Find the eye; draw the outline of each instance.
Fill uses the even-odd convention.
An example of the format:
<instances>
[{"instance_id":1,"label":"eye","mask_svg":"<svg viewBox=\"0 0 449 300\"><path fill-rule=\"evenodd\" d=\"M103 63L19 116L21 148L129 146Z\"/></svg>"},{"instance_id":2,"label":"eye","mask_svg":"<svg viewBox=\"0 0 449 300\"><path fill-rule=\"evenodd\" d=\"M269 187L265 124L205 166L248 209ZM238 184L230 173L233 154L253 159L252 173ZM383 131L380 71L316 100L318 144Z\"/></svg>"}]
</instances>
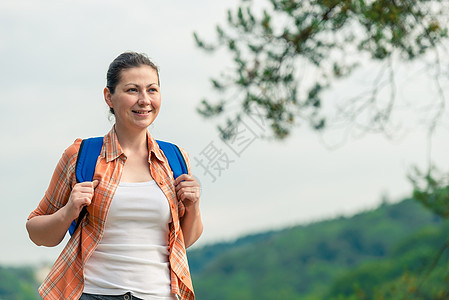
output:
<instances>
[{"instance_id":1,"label":"eye","mask_svg":"<svg viewBox=\"0 0 449 300\"><path fill-rule=\"evenodd\" d=\"M137 92L138 91L137 88L130 88L126 91L129 92Z\"/></svg>"},{"instance_id":2,"label":"eye","mask_svg":"<svg viewBox=\"0 0 449 300\"><path fill-rule=\"evenodd\" d=\"M148 91L154 93L154 92L158 92L158 89L154 87L152 87L148 89Z\"/></svg>"}]
</instances>

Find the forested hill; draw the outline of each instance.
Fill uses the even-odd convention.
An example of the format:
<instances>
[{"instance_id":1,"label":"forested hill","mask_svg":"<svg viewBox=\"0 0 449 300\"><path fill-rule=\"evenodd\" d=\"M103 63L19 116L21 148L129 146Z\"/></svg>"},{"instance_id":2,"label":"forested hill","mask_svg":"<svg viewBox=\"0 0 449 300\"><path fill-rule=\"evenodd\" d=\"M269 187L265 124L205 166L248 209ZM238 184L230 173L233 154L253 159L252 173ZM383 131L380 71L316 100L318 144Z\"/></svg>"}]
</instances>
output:
<instances>
[{"instance_id":1,"label":"forested hill","mask_svg":"<svg viewBox=\"0 0 449 300\"><path fill-rule=\"evenodd\" d=\"M349 218L342 217L326 221L243 237L234 242L215 244L189 251L189 258L196 292L199 300L242 299L402 299L449 299L447 291L449 272L447 257L437 260L438 254L446 242L449 231L449 223L431 213L414 200L405 200L396 204L383 204L377 209L361 213Z\"/></svg>"},{"instance_id":2,"label":"forested hill","mask_svg":"<svg viewBox=\"0 0 449 300\"><path fill-rule=\"evenodd\" d=\"M189 251L189 259L196 293L198 300L237 300L254 299L287 300L301 299L314 300L405 299L410 300L435 299L449 299L449 269L447 248L437 261L438 254L447 241L449 232L449 222L433 215L414 200L405 200L396 204L384 204L374 210L364 212L348 218L343 217L321 222L247 236L230 243L218 243ZM0 267L0 299L39 299L36 292L38 284L33 277L33 269L25 267L21 268Z\"/></svg>"}]
</instances>

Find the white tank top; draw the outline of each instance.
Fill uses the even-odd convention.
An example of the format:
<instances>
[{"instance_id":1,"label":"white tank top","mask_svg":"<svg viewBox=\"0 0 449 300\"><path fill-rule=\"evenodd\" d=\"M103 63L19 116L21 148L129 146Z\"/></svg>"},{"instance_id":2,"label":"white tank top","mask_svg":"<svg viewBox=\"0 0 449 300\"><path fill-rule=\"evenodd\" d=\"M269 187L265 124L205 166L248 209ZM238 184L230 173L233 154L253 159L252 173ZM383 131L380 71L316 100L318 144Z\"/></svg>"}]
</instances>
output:
<instances>
[{"instance_id":1,"label":"white tank top","mask_svg":"<svg viewBox=\"0 0 449 300\"><path fill-rule=\"evenodd\" d=\"M86 263L84 269L85 284L84 293L107 295L118 295L130 292L137 297L151 300L176 299L175 295L171 293L171 287L168 246L169 230L168 225L171 220L171 214L167 199L155 181L136 183L120 183L113 198L106 220L104 234L98 246Z\"/></svg>"}]
</instances>

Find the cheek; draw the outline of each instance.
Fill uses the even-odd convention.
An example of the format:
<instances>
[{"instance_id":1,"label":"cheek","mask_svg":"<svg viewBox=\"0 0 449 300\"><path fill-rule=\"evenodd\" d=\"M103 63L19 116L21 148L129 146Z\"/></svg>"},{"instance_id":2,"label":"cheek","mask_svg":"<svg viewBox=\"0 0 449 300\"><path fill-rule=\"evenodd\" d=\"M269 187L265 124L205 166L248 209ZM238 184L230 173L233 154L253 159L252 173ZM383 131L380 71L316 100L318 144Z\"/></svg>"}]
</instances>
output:
<instances>
[{"instance_id":1,"label":"cheek","mask_svg":"<svg viewBox=\"0 0 449 300\"><path fill-rule=\"evenodd\" d=\"M135 99L134 99L131 97L121 96L123 97L117 97L113 103L116 107L119 107L123 109L126 109L130 107L135 104Z\"/></svg>"},{"instance_id":2,"label":"cheek","mask_svg":"<svg viewBox=\"0 0 449 300\"><path fill-rule=\"evenodd\" d=\"M152 102L152 104L155 109L159 109L161 106L161 98L159 97L155 99Z\"/></svg>"}]
</instances>

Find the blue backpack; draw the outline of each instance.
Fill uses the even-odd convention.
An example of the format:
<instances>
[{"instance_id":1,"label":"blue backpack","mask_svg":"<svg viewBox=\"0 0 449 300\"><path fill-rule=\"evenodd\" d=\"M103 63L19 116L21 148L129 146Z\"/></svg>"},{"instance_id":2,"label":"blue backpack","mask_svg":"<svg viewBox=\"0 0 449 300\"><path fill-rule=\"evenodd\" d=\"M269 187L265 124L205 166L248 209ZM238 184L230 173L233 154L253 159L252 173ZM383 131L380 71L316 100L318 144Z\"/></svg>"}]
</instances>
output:
<instances>
[{"instance_id":1,"label":"blue backpack","mask_svg":"<svg viewBox=\"0 0 449 300\"><path fill-rule=\"evenodd\" d=\"M95 137L93 138L84 139L81 143L77 158L75 174L77 182L79 183L87 181L92 181L97 160L102 148L103 142L103 137ZM188 174L187 166L184 158L179 148L174 144L167 142L156 140L160 148L168 160L171 169L175 178L183 174ZM87 211L85 206L80 213L77 221L74 220L71 224L69 230L70 236L74 233Z\"/></svg>"}]
</instances>

